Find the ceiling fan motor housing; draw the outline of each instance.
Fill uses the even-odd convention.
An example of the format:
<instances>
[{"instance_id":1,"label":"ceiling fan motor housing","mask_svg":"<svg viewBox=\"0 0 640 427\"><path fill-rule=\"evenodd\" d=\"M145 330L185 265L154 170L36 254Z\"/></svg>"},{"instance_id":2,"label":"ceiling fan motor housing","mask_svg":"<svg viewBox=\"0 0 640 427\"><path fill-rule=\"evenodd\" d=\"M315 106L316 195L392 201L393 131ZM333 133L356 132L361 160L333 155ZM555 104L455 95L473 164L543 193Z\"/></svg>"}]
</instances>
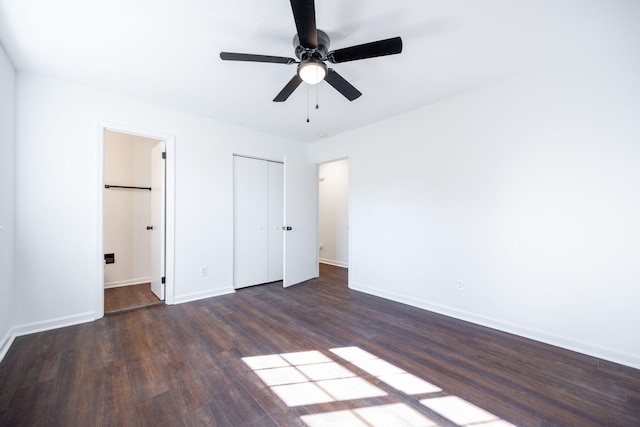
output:
<instances>
[{"instance_id":1,"label":"ceiling fan motor housing","mask_svg":"<svg viewBox=\"0 0 640 427\"><path fill-rule=\"evenodd\" d=\"M301 46L298 35L296 34L293 39L293 45L295 50L295 54L298 59L302 61L309 58L313 58L321 60L327 60L327 55L329 51L330 43L330 38L324 31L317 29L317 49L311 49Z\"/></svg>"}]
</instances>

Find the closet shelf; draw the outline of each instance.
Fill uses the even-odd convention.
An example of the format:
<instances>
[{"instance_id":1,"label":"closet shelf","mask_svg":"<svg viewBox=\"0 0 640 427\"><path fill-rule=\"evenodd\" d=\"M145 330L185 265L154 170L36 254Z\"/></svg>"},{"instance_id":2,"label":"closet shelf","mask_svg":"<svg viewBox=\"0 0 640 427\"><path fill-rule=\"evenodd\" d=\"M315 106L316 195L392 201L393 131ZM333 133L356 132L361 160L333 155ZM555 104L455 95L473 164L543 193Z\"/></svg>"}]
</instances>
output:
<instances>
[{"instance_id":1,"label":"closet shelf","mask_svg":"<svg viewBox=\"0 0 640 427\"><path fill-rule=\"evenodd\" d=\"M142 187L130 186L110 185L106 185L106 183L104 187L107 189L112 188L128 189L132 189L147 190L151 191L151 187Z\"/></svg>"}]
</instances>

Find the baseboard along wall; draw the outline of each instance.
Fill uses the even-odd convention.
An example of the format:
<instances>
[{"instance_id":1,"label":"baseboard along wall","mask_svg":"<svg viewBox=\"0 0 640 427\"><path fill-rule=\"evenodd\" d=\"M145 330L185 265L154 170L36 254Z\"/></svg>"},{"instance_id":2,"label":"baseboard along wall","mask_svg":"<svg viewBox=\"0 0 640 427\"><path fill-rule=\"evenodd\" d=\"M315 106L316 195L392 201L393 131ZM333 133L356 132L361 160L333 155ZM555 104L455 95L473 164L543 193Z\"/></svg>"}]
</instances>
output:
<instances>
[{"instance_id":1,"label":"baseboard along wall","mask_svg":"<svg viewBox=\"0 0 640 427\"><path fill-rule=\"evenodd\" d=\"M349 282L349 288L358 291L436 313L519 336L605 360L634 368L640 370L640 355L624 354L611 349L605 348L582 342L563 336L557 335L516 324L441 305L371 287L359 283Z\"/></svg>"}]
</instances>

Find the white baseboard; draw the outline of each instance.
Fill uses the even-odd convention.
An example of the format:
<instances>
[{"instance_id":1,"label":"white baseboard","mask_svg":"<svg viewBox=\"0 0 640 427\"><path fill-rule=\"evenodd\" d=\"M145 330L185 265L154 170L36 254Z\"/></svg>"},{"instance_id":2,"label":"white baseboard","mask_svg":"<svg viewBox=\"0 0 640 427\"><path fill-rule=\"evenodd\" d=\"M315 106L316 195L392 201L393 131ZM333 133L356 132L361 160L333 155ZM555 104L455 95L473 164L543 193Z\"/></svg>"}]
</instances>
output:
<instances>
[{"instance_id":1,"label":"white baseboard","mask_svg":"<svg viewBox=\"0 0 640 427\"><path fill-rule=\"evenodd\" d=\"M5 335L0 342L0 362L1 362L15 339L16 335L14 334L12 329L10 329Z\"/></svg>"},{"instance_id":2,"label":"white baseboard","mask_svg":"<svg viewBox=\"0 0 640 427\"><path fill-rule=\"evenodd\" d=\"M13 327L13 330L16 336L20 336L45 331L70 326L93 321L95 320L95 314L93 311L75 315L62 317L54 319L26 324Z\"/></svg>"},{"instance_id":3,"label":"white baseboard","mask_svg":"<svg viewBox=\"0 0 640 427\"><path fill-rule=\"evenodd\" d=\"M330 265L344 268L348 268L348 263L343 262L339 261L321 258L319 258L319 262L321 263Z\"/></svg>"},{"instance_id":4,"label":"white baseboard","mask_svg":"<svg viewBox=\"0 0 640 427\"><path fill-rule=\"evenodd\" d=\"M16 337L49 330L95 321L96 317L95 312L87 312L76 315L67 316L49 320L14 326L7 332L0 342L0 362L4 358ZM234 293L236 290L231 287L210 291L188 294L174 297L174 304L184 303L197 300Z\"/></svg>"},{"instance_id":5,"label":"white baseboard","mask_svg":"<svg viewBox=\"0 0 640 427\"><path fill-rule=\"evenodd\" d=\"M229 288L225 288L194 293L176 296L175 295L173 304L179 304L199 300L207 298L225 295L235 293L235 289L230 287Z\"/></svg>"},{"instance_id":6,"label":"white baseboard","mask_svg":"<svg viewBox=\"0 0 640 427\"><path fill-rule=\"evenodd\" d=\"M152 281L152 277L143 277L141 278L129 279L120 281L105 283L104 286L105 289L121 287L140 284L149 283Z\"/></svg>"},{"instance_id":7,"label":"white baseboard","mask_svg":"<svg viewBox=\"0 0 640 427\"><path fill-rule=\"evenodd\" d=\"M0 361L3 359L16 337L49 330L95 321L95 312L88 312L76 315L67 316L49 320L14 326L5 336L0 343Z\"/></svg>"},{"instance_id":8,"label":"white baseboard","mask_svg":"<svg viewBox=\"0 0 640 427\"><path fill-rule=\"evenodd\" d=\"M640 355L632 355L582 342L566 337L489 317L445 306L379 289L366 286L358 283L350 282L349 287L354 290L440 314L523 337L569 350L634 368L640 369Z\"/></svg>"}]
</instances>

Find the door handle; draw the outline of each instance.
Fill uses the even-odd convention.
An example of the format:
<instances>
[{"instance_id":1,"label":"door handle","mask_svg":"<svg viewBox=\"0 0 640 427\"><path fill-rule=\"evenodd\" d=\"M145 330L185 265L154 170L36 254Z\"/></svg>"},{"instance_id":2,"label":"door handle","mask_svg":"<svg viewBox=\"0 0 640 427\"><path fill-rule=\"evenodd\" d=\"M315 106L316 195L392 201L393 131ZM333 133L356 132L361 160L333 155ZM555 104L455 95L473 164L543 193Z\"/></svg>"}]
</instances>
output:
<instances>
[{"instance_id":1,"label":"door handle","mask_svg":"<svg viewBox=\"0 0 640 427\"><path fill-rule=\"evenodd\" d=\"M283 226L282 229L284 231L291 231L292 229L292 227L288 226Z\"/></svg>"},{"instance_id":2,"label":"door handle","mask_svg":"<svg viewBox=\"0 0 640 427\"><path fill-rule=\"evenodd\" d=\"M149 230L153 230L153 226L147 226L146 229Z\"/></svg>"}]
</instances>

